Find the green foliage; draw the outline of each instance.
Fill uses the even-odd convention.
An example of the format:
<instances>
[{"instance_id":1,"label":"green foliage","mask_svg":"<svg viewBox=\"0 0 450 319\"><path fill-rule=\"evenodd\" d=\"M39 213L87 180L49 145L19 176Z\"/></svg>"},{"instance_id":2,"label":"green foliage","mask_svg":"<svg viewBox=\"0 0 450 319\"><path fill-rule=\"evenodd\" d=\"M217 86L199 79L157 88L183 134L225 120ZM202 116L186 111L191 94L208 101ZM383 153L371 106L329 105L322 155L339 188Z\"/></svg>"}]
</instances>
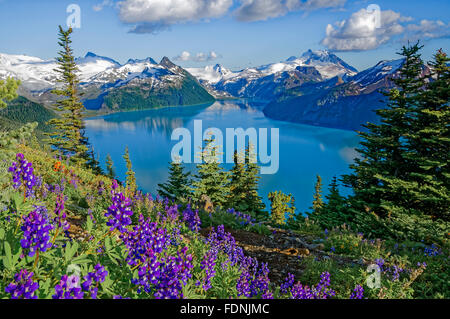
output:
<instances>
[{"instance_id":1,"label":"green foliage","mask_svg":"<svg viewBox=\"0 0 450 319\"><path fill-rule=\"evenodd\" d=\"M87 138L84 134L85 126L84 127L83 116L84 107L80 100L78 90L79 80L77 76L78 69L76 65L71 46L72 41L70 37L72 33L72 29L64 30L60 25L59 30L59 44L61 48L59 55L56 59L58 66L56 70L59 74L58 81L62 86L52 91L52 93L61 97L56 103L55 106L59 113L60 117L54 118L47 122L53 127L52 133L48 133L49 138L48 143L65 156L70 157L71 162L92 167L99 166L94 157Z\"/></svg>"},{"instance_id":2,"label":"green foliage","mask_svg":"<svg viewBox=\"0 0 450 319\"><path fill-rule=\"evenodd\" d=\"M278 225L283 225L286 223L286 219L291 219L294 217L296 208L295 207L295 199L291 194L287 195L280 191L276 191L268 194L268 198L271 203L271 214L272 222Z\"/></svg>"},{"instance_id":3,"label":"green foliage","mask_svg":"<svg viewBox=\"0 0 450 319\"><path fill-rule=\"evenodd\" d=\"M191 193L190 188L191 184L189 172L184 172L184 169L181 163L171 162L169 168L169 177L166 183L162 184L158 184L158 195L169 198L169 200L174 201L186 200L190 197Z\"/></svg>"},{"instance_id":4,"label":"green foliage","mask_svg":"<svg viewBox=\"0 0 450 319\"><path fill-rule=\"evenodd\" d=\"M115 173L114 164L110 155L111 154L107 154L106 159L107 176L112 179L114 179L116 174Z\"/></svg>"},{"instance_id":5,"label":"green foliage","mask_svg":"<svg viewBox=\"0 0 450 319\"><path fill-rule=\"evenodd\" d=\"M135 173L132 168L132 163L130 157L128 146L127 146L125 150L125 153L123 157L126 163L127 170L126 175L126 181L125 185L126 185L127 194L130 196L136 193L137 189L137 187Z\"/></svg>"},{"instance_id":6,"label":"green foliage","mask_svg":"<svg viewBox=\"0 0 450 319\"><path fill-rule=\"evenodd\" d=\"M104 99L104 102L107 107L114 110L118 109L123 110L134 110L183 105L193 105L210 103L214 102L214 98L199 84L197 80L187 73L180 86L174 85L163 88L157 88L148 83L147 87L144 83L140 88L134 87L127 87L112 90Z\"/></svg>"},{"instance_id":7,"label":"green foliage","mask_svg":"<svg viewBox=\"0 0 450 319\"><path fill-rule=\"evenodd\" d=\"M230 192L229 187L229 173L223 169L219 162L219 154L218 147L212 138L205 140L206 144L201 154L203 161L197 165L197 173L193 182L192 181L193 197L194 202L199 203L202 201L205 194L216 207L226 207L227 199Z\"/></svg>"},{"instance_id":8,"label":"green foliage","mask_svg":"<svg viewBox=\"0 0 450 319\"><path fill-rule=\"evenodd\" d=\"M4 100L9 101L10 101L18 97L17 93L16 92L20 84L20 81L12 78L8 78L5 80L0 80L0 110L6 107L7 105Z\"/></svg>"},{"instance_id":9,"label":"green foliage","mask_svg":"<svg viewBox=\"0 0 450 319\"><path fill-rule=\"evenodd\" d=\"M369 231L381 236L393 236L399 238L418 239L418 233L425 234L429 230L429 237L442 236L449 232L448 223L450 202L448 165L450 152L448 133L449 113L448 109L449 95L449 75L446 56L440 51L436 56L431 77L428 84L423 75L423 62L420 55L421 47L417 44L402 48L401 54L405 59L398 76L393 79L395 87L386 93L389 99L387 107L376 112L382 118L381 125L367 124L368 132L359 134L362 138L361 146L358 150L361 156L351 167L354 172L350 175L344 176L344 182L353 188L355 194L350 198L353 215L351 223L361 231Z\"/></svg>"},{"instance_id":10,"label":"green foliage","mask_svg":"<svg viewBox=\"0 0 450 319\"><path fill-rule=\"evenodd\" d=\"M316 179L315 188L315 192L313 196L314 200L313 201L313 212L317 214L320 213L321 208L323 207L322 190L322 179L320 175L317 175Z\"/></svg>"},{"instance_id":11,"label":"green foliage","mask_svg":"<svg viewBox=\"0 0 450 319\"><path fill-rule=\"evenodd\" d=\"M337 177L335 176L332 181L329 187L328 195L325 196L326 201L319 206L321 208L316 208L309 216L313 220L318 223L321 227L326 228L331 228L336 227L348 222L352 216L349 216L347 205L345 199L339 193ZM315 198L318 197L317 188L316 189Z\"/></svg>"},{"instance_id":12,"label":"green foliage","mask_svg":"<svg viewBox=\"0 0 450 319\"><path fill-rule=\"evenodd\" d=\"M234 159L234 165L230 173L230 192L227 204L229 208L233 208L238 211L253 216L254 218L261 219L267 217L265 211L265 205L258 193L259 183L259 168L251 145L245 150L245 157L241 156L235 150Z\"/></svg>"}]
</instances>

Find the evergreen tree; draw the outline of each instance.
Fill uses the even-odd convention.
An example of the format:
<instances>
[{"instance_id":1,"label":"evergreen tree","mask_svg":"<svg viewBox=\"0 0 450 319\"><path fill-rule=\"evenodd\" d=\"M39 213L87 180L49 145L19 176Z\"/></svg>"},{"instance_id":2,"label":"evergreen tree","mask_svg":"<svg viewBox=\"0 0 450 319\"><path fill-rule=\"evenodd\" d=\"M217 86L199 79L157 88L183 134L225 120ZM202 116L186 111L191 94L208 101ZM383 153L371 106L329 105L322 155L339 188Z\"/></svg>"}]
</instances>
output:
<instances>
[{"instance_id":1,"label":"evergreen tree","mask_svg":"<svg viewBox=\"0 0 450 319\"><path fill-rule=\"evenodd\" d=\"M268 194L268 198L271 203L271 216L272 222L278 225L286 225L286 220L290 220L294 217L296 208L295 207L295 199L291 194L287 195L280 191L276 191Z\"/></svg>"},{"instance_id":2,"label":"evergreen tree","mask_svg":"<svg viewBox=\"0 0 450 319\"><path fill-rule=\"evenodd\" d=\"M411 207L436 219L440 218L450 222L450 163L449 159L450 149L450 110L449 106L450 96L450 69L449 64L450 58L440 49L434 56L434 61L429 63L432 72L428 75L428 88L421 93L419 103L412 121L412 127L407 137L406 149L407 149L405 157L411 162L411 178L407 181L406 194L410 199Z\"/></svg>"},{"instance_id":3,"label":"evergreen tree","mask_svg":"<svg viewBox=\"0 0 450 319\"><path fill-rule=\"evenodd\" d=\"M210 138L205 140L206 144L201 155L203 162L197 165L197 174L195 175L195 179L192 184L193 196L193 200L198 203L200 203L203 195L208 196L211 201L215 206L222 207L226 207L227 199L229 195L229 173L223 169L219 162L218 146L214 144L214 139Z\"/></svg>"},{"instance_id":4,"label":"evergreen tree","mask_svg":"<svg viewBox=\"0 0 450 319\"><path fill-rule=\"evenodd\" d=\"M178 201L182 199L188 199L191 194L190 190L191 182L189 177L191 173L185 172L182 163L172 162L169 168L169 177L166 183L162 184L158 184L158 193L160 196L169 198L169 200Z\"/></svg>"},{"instance_id":5,"label":"evergreen tree","mask_svg":"<svg viewBox=\"0 0 450 319\"><path fill-rule=\"evenodd\" d=\"M234 156L234 165L231 171L230 189L230 193L228 201L228 207L233 208L243 213L249 214L255 218L265 218L264 213L265 205L258 193L259 175L259 169L258 165L254 159L254 152L252 152L252 146L250 145L245 151L245 157L243 157L235 151Z\"/></svg>"},{"instance_id":6,"label":"evergreen tree","mask_svg":"<svg viewBox=\"0 0 450 319\"><path fill-rule=\"evenodd\" d=\"M114 179L116 175L115 173L114 164L112 159L110 155L111 154L107 154L106 158L106 162L107 176L112 179Z\"/></svg>"},{"instance_id":7,"label":"evergreen tree","mask_svg":"<svg viewBox=\"0 0 450 319\"><path fill-rule=\"evenodd\" d=\"M4 109L7 105L4 100L9 101L16 99L18 97L17 92L16 92L20 84L20 81L12 78L7 78L5 82L5 80L0 80L0 109Z\"/></svg>"},{"instance_id":8,"label":"evergreen tree","mask_svg":"<svg viewBox=\"0 0 450 319\"><path fill-rule=\"evenodd\" d=\"M70 37L72 33L71 27L66 31L59 25L59 45L63 48L59 52L59 56L56 58L58 66L55 70L60 76L57 81L62 85L56 89L52 90L52 93L61 97L56 103L55 106L60 113L60 117L51 119L48 124L53 126L54 131L48 134L50 138L47 142L64 155L69 157L72 162L83 165L88 163L92 166L95 162L95 159L90 151L88 139L84 134L83 112L84 107L79 98L78 89L79 81L76 74L78 71L73 54Z\"/></svg>"},{"instance_id":9,"label":"evergreen tree","mask_svg":"<svg viewBox=\"0 0 450 319\"><path fill-rule=\"evenodd\" d=\"M317 175L316 179L315 188L315 192L313 196L314 200L313 201L313 207L312 205L313 213L315 214L319 214L324 204L323 202L322 195L322 179L320 175Z\"/></svg>"},{"instance_id":10,"label":"evergreen tree","mask_svg":"<svg viewBox=\"0 0 450 319\"><path fill-rule=\"evenodd\" d=\"M348 222L350 217L348 216L348 212L345 199L340 195L338 181L336 176L334 176L329 186L329 192L325 197L326 201L317 212L312 213L309 217L313 220L317 222L321 227L325 228L329 228L336 227Z\"/></svg>"},{"instance_id":11,"label":"evergreen tree","mask_svg":"<svg viewBox=\"0 0 450 319\"><path fill-rule=\"evenodd\" d=\"M362 157L355 159L355 164L350 166L355 172L350 175L344 176L344 182L353 188L355 194L352 198L352 205L356 212L366 211L375 213L378 217L387 217L400 207L414 207L414 200L405 194L409 192L404 188L411 186L403 182L411 179L412 163L405 155L407 137L412 130L413 114L418 106L419 96L424 86L424 80L422 76L423 63L419 52L422 47L417 44L409 46L404 46L399 54L403 56L404 60L398 76L393 78L395 87L385 94L389 100L387 107L376 111L381 119L381 124L377 125L372 123L364 125L369 131L358 133L362 139L361 148L357 149Z\"/></svg>"},{"instance_id":12,"label":"evergreen tree","mask_svg":"<svg viewBox=\"0 0 450 319\"><path fill-rule=\"evenodd\" d=\"M234 155L234 165L230 173L230 182L229 186L230 190L229 197L227 203L228 208L233 208L238 211L248 213L249 208L248 203L246 199L247 194L246 175L245 159L235 150Z\"/></svg>"},{"instance_id":13,"label":"evergreen tree","mask_svg":"<svg viewBox=\"0 0 450 319\"><path fill-rule=\"evenodd\" d=\"M125 153L123 157L126 163L127 170L126 175L126 181L125 183L127 196L129 197L133 196L136 192L137 191L137 187L135 173L132 168L132 163L130 157L128 146L126 146Z\"/></svg>"}]
</instances>

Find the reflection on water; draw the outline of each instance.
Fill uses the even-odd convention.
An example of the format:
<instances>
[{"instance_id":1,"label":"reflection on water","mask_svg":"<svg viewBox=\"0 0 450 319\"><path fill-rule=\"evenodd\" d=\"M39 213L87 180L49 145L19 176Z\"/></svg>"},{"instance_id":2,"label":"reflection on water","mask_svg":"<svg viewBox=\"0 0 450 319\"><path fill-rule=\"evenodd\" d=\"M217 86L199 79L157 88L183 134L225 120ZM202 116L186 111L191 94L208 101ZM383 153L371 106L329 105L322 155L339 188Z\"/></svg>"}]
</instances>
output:
<instances>
[{"instance_id":1,"label":"reflection on water","mask_svg":"<svg viewBox=\"0 0 450 319\"><path fill-rule=\"evenodd\" d=\"M203 120L203 131L210 127L216 127L225 132L225 128L280 128L280 168L277 174L261 176L261 194L266 198L269 191L280 190L294 195L298 209L303 212L311 205L315 174L323 176L324 183L328 183L334 175L339 175L350 172L348 166L357 154L354 148L358 142L358 137L354 132L274 121L265 117L261 111L261 103L257 104L243 100L231 100L229 101L218 101L213 104L188 107L176 107L154 110L118 113L86 120L86 131L95 150L99 154L101 163L105 163L105 157L109 153L113 159L119 179L124 179L126 169L122 157L125 146L129 146L134 167L139 185L146 191L154 193L158 183L164 182L167 177L167 170L171 149L178 141L171 141L170 137L173 130L179 127L185 127L193 131L193 120ZM193 165L187 165L188 169L194 170Z\"/></svg>"}]
</instances>

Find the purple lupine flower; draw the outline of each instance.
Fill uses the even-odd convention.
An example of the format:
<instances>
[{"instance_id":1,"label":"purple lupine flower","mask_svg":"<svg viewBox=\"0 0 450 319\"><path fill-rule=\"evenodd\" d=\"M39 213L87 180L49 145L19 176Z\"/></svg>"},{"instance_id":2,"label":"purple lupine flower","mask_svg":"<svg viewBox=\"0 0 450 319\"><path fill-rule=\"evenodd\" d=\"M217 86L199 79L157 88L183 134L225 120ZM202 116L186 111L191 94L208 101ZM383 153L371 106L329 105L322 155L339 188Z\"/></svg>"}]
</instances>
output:
<instances>
[{"instance_id":1,"label":"purple lupine flower","mask_svg":"<svg viewBox=\"0 0 450 319\"><path fill-rule=\"evenodd\" d=\"M211 283L212 277L213 279L216 273L215 269L216 261L218 256L218 252L217 250L213 248L208 251L205 255L201 263L200 269L205 270L205 276L203 280L202 286L205 291L206 291L212 287Z\"/></svg>"},{"instance_id":2,"label":"purple lupine flower","mask_svg":"<svg viewBox=\"0 0 450 319\"><path fill-rule=\"evenodd\" d=\"M122 234L121 237L127 249L127 255L126 260L129 265L134 266L144 262L147 259L152 258L156 254L160 254L167 248L170 241L170 236L164 228L158 228L156 223L153 222L149 219L145 220L144 216L140 215L138 224L132 230Z\"/></svg>"},{"instance_id":3,"label":"purple lupine flower","mask_svg":"<svg viewBox=\"0 0 450 319\"><path fill-rule=\"evenodd\" d=\"M330 288L330 274L327 272L323 272L320 277L320 282L314 287L310 287L306 285L303 285L299 282L298 282L290 288L291 299L326 299L335 296L335 291Z\"/></svg>"},{"instance_id":4,"label":"purple lupine flower","mask_svg":"<svg viewBox=\"0 0 450 319\"><path fill-rule=\"evenodd\" d=\"M242 248L237 245L233 236L229 232L225 232L224 225L218 225L216 231L213 226L213 228L207 239L207 242L211 247L223 252L228 256L228 262L232 266L240 262L244 258L244 254Z\"/></svg>"},{"instance_id":5,"label":"purple lupine flower","mask_svg":"<svg viewBox=\"0 0 450 319\"><path fill-rule=\"evenodd\" d=\"M295 282L295 278L293 274L289 273L288 272L288 276L285 279L283 283L281 284L280 288L280 292L284 294L288 293L293 286Z\"/></svg>"},{"instance_id":6,"label":"purple lupine flower","mask_svg":"<svg viewBox=\"0 0 450 319\"><path fill-rule=\"evenodd\" d=\"M23 217L23 224L21 228L24 233L23 235L24 237L20 242L23 249L29 250L28 256L32 257L38 251L44 252L52 246L50 239L49 231L53 229L53 226L47 222L45 218L38 210L34 210L27 215Z\"/></svg>"},{"instance_id":7,"label":"purple lupine flower","mask_svg":"<svg viewBox=\"0 0 450 319\"><path fill-rule=\"evenodd\" d=\"M70 276L66 275L62 275L61 279L59 284L55 286L55 294L51 297L54 299L83 299L84 293L81 288L79 283L80 279L79 277L74 275Z\"/></svg>"},{"instance_id":8,"label":"purple lupine flower","mask_svg":"<svg viewBox=\"0 0 450 319\"><path fill-rule=\"evenodd\" d=\"M229 214L233 215L240 224L241 225L243 226L252 225L256 222L250 215L242 213L238 211L237 211L233 208L232 208L225 211Z\"/></svg>"},{"instance_id":9,"label":"purple lupine flower","mask_svg":"<svg viewBox=\"0 0 450 319\"><path fill-rule=\"evenodd\" d=\"M12 174L13 184L13 188L17 189L22 185L24 185L26 193L27 198L33 194L33 187L37 184L37 180L33 172L32 163L27 161L24 157L24 155L19 152L16 156L17 162L13 162L9 170Z\"/></svg>"},{"instance_id":10,"label":"purple lupine flower","mask_svg":"<svg viewBox=\"0 0 450 319\"><path fill-rule=\"evenodd\" d=\"M107 274L109 273L105 269L101 264L97 264L94 268L94 272L90 272L84 277L84 281L81 286L83 290L90 293L92 299L96 299L97 298L98 288L98 284L105 281Z\"/></svg>"},{"instance_id":11,"label":"purple lupine flower","mask_svg":"<svg viewBox=\"0 0 450 319\"><path fill-rule=\"evenodd\" d=\"M106 217L110 217L107 223L108 226L110 226L110 230L118 229L121 233L125 232L126 228L124 228L132 223L130 216L134 213L131 209L132 204L130 199L126 197L121 193L114 193L112 200L113 202L111 206L110 206L105 214Z\"/></svg>"},{"instance_id":12,"label":"purple lupine flower","mask_svg":"<svg viewBox=\"0 0 450 319\"><path fill-rule=\"evenodd\" d=\"M354 289L351 295L350 294L350 299L363 299L364 295L364 289L361 285L357 285Z\"/></svg>"},{"instance_id":13,"label":"purple lupine flower","mask_svg":"<svg viewBox=\"0 0 450 319\"><path fill-rule=\"evenodd\" d=\"M260 267L258 261L254 258L248 257L244 257L241 262L240 269L241 267L241 274L236 286L238 292L238 296L252 297L265 294L269 288L270 281L268 277L269 270L266 263L262 263Z\"/></svg>"},{"instance_id":14,"label":"purple lupine flower","mask_svg":"<svg viewBox=\"0 0 450 319\"><path fill-rule=\"evenodd\" d=\"M198 210L193 211L190 204L188 204L186 208L183 212L183 221L186 223L190 230L194 232L198 232L200 229L201 222L200 218L198 214Z\"/></svg>"},{"instance_id":15,"label":"purple lupine flower","mask_svg":"<svg viewBox=\"0 0 450 319\"><path fill-rule=\"evenodd\" d=\"M64 210L65 198L63 194L58 194L56 202L56 204L54 212L54 219L53 219L55 226L65 231L69 229L70 225L67 220L67 215L65 211Z\"/></svg>"},{"instance_id":16,"label":"purple lupine flower","mask_svg":"<svg viewBox=\"0 0 450 319\"><path fill-rule=\"evenodd\" d=\"M10 283L5 289L6 293L11 294L11 299L37 299L37 296L35 294L39 287L38 283L33 281L33 272L29 272L25 269L21 269L19 273L15 274L14 278L14 282Z\"/></svg>"},{"instance_id":17,"label":"purple lupine flower","mask_svg":"<svg viewBox=\"0 0 450 319\"><path fill-rule=\"evenodd\" d=\"M164 256L159 261L155 254L152 258L148 258L144 264L139 268L138 273L139 278L132 281L135 284L142 288L148 293L153 292L156 299L172 299L183 298L182 289L184 285L186 285L188 279L193 276L190 272L193 267L192 262L192 255L187 255L187 246L180 250L182 251L178 251L177 256Z\"/></svg>"}]
</instances>

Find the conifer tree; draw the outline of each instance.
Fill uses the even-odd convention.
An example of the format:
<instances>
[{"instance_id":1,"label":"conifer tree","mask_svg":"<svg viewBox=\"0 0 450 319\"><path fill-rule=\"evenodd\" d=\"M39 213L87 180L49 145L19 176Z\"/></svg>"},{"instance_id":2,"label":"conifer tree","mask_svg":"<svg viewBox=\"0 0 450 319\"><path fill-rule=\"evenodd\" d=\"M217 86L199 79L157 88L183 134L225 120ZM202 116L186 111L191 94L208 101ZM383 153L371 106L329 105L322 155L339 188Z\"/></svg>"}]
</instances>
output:
<instances>
[{"instance_id":1,"label":"conifer tree","mask_svg":"<svg viewBox=\"0 0 450 319\"><path fill-rule=\"evenodd\" d=\"M320 175L317 175L316 179L315 188L315 192L313 196L314 200L313 201L313 207L312 205L313 213L315 214L319 214L324 204L323 202L322 195L322 179Z\"/></svg>"},{"instance_id":2,"label":"conifer tree","mask_svg":"<svg viewBox=\"0 0 450 319\"><path fill-rule=\"evenodd\" d=\"M6 101L10 101L18 97L17 92L16 92L21 82L12 78L8 78L5 80L0 80L0 109L4 108L8 105L4 102Z\"/></svg>"},{"instance_id":3,"label":"conifer tree","mask_svg":"<svg viewBox=\"0 0 450 319\"><path fill-rule=\"evenodd\" d=\"M202 163L197 165L197 174L195 175L195 179L192 184L193 196L193 200L198 203L202 200L202 196L207 195L213 204L218 207L226 207L227 199L229 195L229 173L223 169L219 162L219 156L218 147L215 142L211 137L205 140L206 144L203 151L200 155L203 159Z\"/></svg>"},{"instance_id":4,"label":"conifer tree","mask_svg":"<svg viewBox=\"0 0 450 319\"><path fill-rule=\"evenodd\" d=\"M123 157L126 163L127 170L126 175L126 181L125 183L127 196L131 197L131 196L135 194L137 190L137 187L135 173L132 168L132 163L130 157L128 146L126 146L125 153Z\"/></svg>"},{"instance_id":5,"label":"conifer tree","mask_svg":"<svg viewBox=\"0 0 450 319\"><path fill-rule=\"evenodd\" d=\"M170 163L169 172L169 177L166 183L158 184L158 194L163 197L166 197L170 200L174 201L178 201L182 199L188 199L191 194L190 190L191 182L189 177L191 173L187 172L184 172L184 168L182 164L174 161Z\"/></svg>"},{"instance_id":6,"label":"conifer tree","mask_svg":"<svg viewBox=\"0 0 450 319\"><path fill-rule=\"evenodd\" d=\"M106 158L106 162L107 176L112 179L114 179L116 175L115 173L114 164L112 159L110 155L111 154L107 154Z\"/></svg>"},{"instance_id":7,"label":"conifer tree","mask_svg":"<svg viewBox=\"0 0 450 319\"><path fill-rule=\"evenodd\" d=\"M262 218L266 218L267 214L265 211L265 205L262 200L262 198L258 193L260 176L259 173L259 167L256 160L256 155L254 150L253 145L249 144L246 150L245 163L246 161L246 174L245 183L247 187L247 201L249 208L249 213L257 219Z\"/></svg>"},{"instance_id":8,"label":"conifer tree","mask_svg":"<svg viewBox=\"0 0 450 319\"><path fill-rule=\"evenodd\" d=\"M325 196L326 202L322 206L318 212L310 214L310 218L315 221L324 228L329 228L336 227L348 222L350 218L348 215L348 211L346 207L346 203L344 198L340 195L338 181L336 176L334 176L329 186L329 193Z\"/></svg>"},{"instance_id":9,"label":"conifer tree","mask_svg":"<svg viewBox=\"0 0 450 319\"><path fill-rule=\"evenodd\" d=\"M79 81L77 75L78 69L76 65L71 46L72 41L70 37L72 33L72 29L65 30L59 25L59 44L61 48L59 55L56 59L59 67L55 70L59 75L57 82L62 85L52 91L52 93L62 98L55 103L56 109L60 112L60 117L51 119L48 124L53 126L54 132L47 134L50 138L48 140L49 144L64 155L70 157L71 162L83 165L89 164L91 166L95 164L95 159L90 151L88 139L84 134L85 127L83 121L83 113L84 107L79 98L78 89Z\"/></svg>"},{"instance_id":10,"label":"conifer tree","mask_svg":"<svg viewBox=\"0 0 450 319\"><path fill-rule=\"evenodd\" d=\"M286 225L286 220L290 220L294 217L296 208L295 205L295 199L291 194L287 195L280 191L276 191L268 194L268 198L271 203L271 216L272 222L278 225Z\"/></svg>"},{"instance_id":11,"label":"conifer tree","mask_svg":"<svg viewBox=\"0 0 450 319\"><path fill-rule=\"evenodd\" d=\"M422 74L423 61L420 54L421 46L417 43L414 45L404 46L399 54L403 56L404 60L398 76L393 77L395 87L385 94L389 100L387 107L376 111L381 119L381 124L377 125L372 123L364 125L369 131L358 133L362 139L361 146L358 150L362 158L357 158L351 167L355 172L350 175L344 176L344 183L352 187L355 194L352 198L352 205L356 212L366 211L375 213L377 217L385 217L406 207L415 206L412 197L405 195L409 192L404 188L411 186L404 182L411 179L412 163L405 155L408 136L412 130L412 121L419 102L419 96L425 84Z\"/></svg>"},{"instance_id":12,"label":"conifer tree","mask_svg":"<svg viewBox=\"0 0 450 319\"><path fill-rule=\"evenodd\" d=\"M259 183L259 168L254 158L254 153L250 144L245 151L245 156L239 154L235 150L234 157L234 165L231 171L229 200L227 204L229 208L233 208L241 212L252 216L257 219L267 217L264 212L265 206L261 198L258 193Z\"/></svg>"},{"instance_id":13,"label":"conifer tree","mask_svg":"<svg viewBox=\"0 0 450 319\"><path fill-rule=\"evenodd\" d=\"M446 221L450 221L450 132L450 109L449 105L450 97L450 59L441 49L434 56L434 61L429 63L431 71L427 78L429 84L426 90L422 91L418 105L412 120L412 127L407 137L406 149L407 149L405 157L411 162L411 178L405 182L406 196L410 198L411 208L431 216L435 219L440 218Z\"/></svg>"}]
</instances>

